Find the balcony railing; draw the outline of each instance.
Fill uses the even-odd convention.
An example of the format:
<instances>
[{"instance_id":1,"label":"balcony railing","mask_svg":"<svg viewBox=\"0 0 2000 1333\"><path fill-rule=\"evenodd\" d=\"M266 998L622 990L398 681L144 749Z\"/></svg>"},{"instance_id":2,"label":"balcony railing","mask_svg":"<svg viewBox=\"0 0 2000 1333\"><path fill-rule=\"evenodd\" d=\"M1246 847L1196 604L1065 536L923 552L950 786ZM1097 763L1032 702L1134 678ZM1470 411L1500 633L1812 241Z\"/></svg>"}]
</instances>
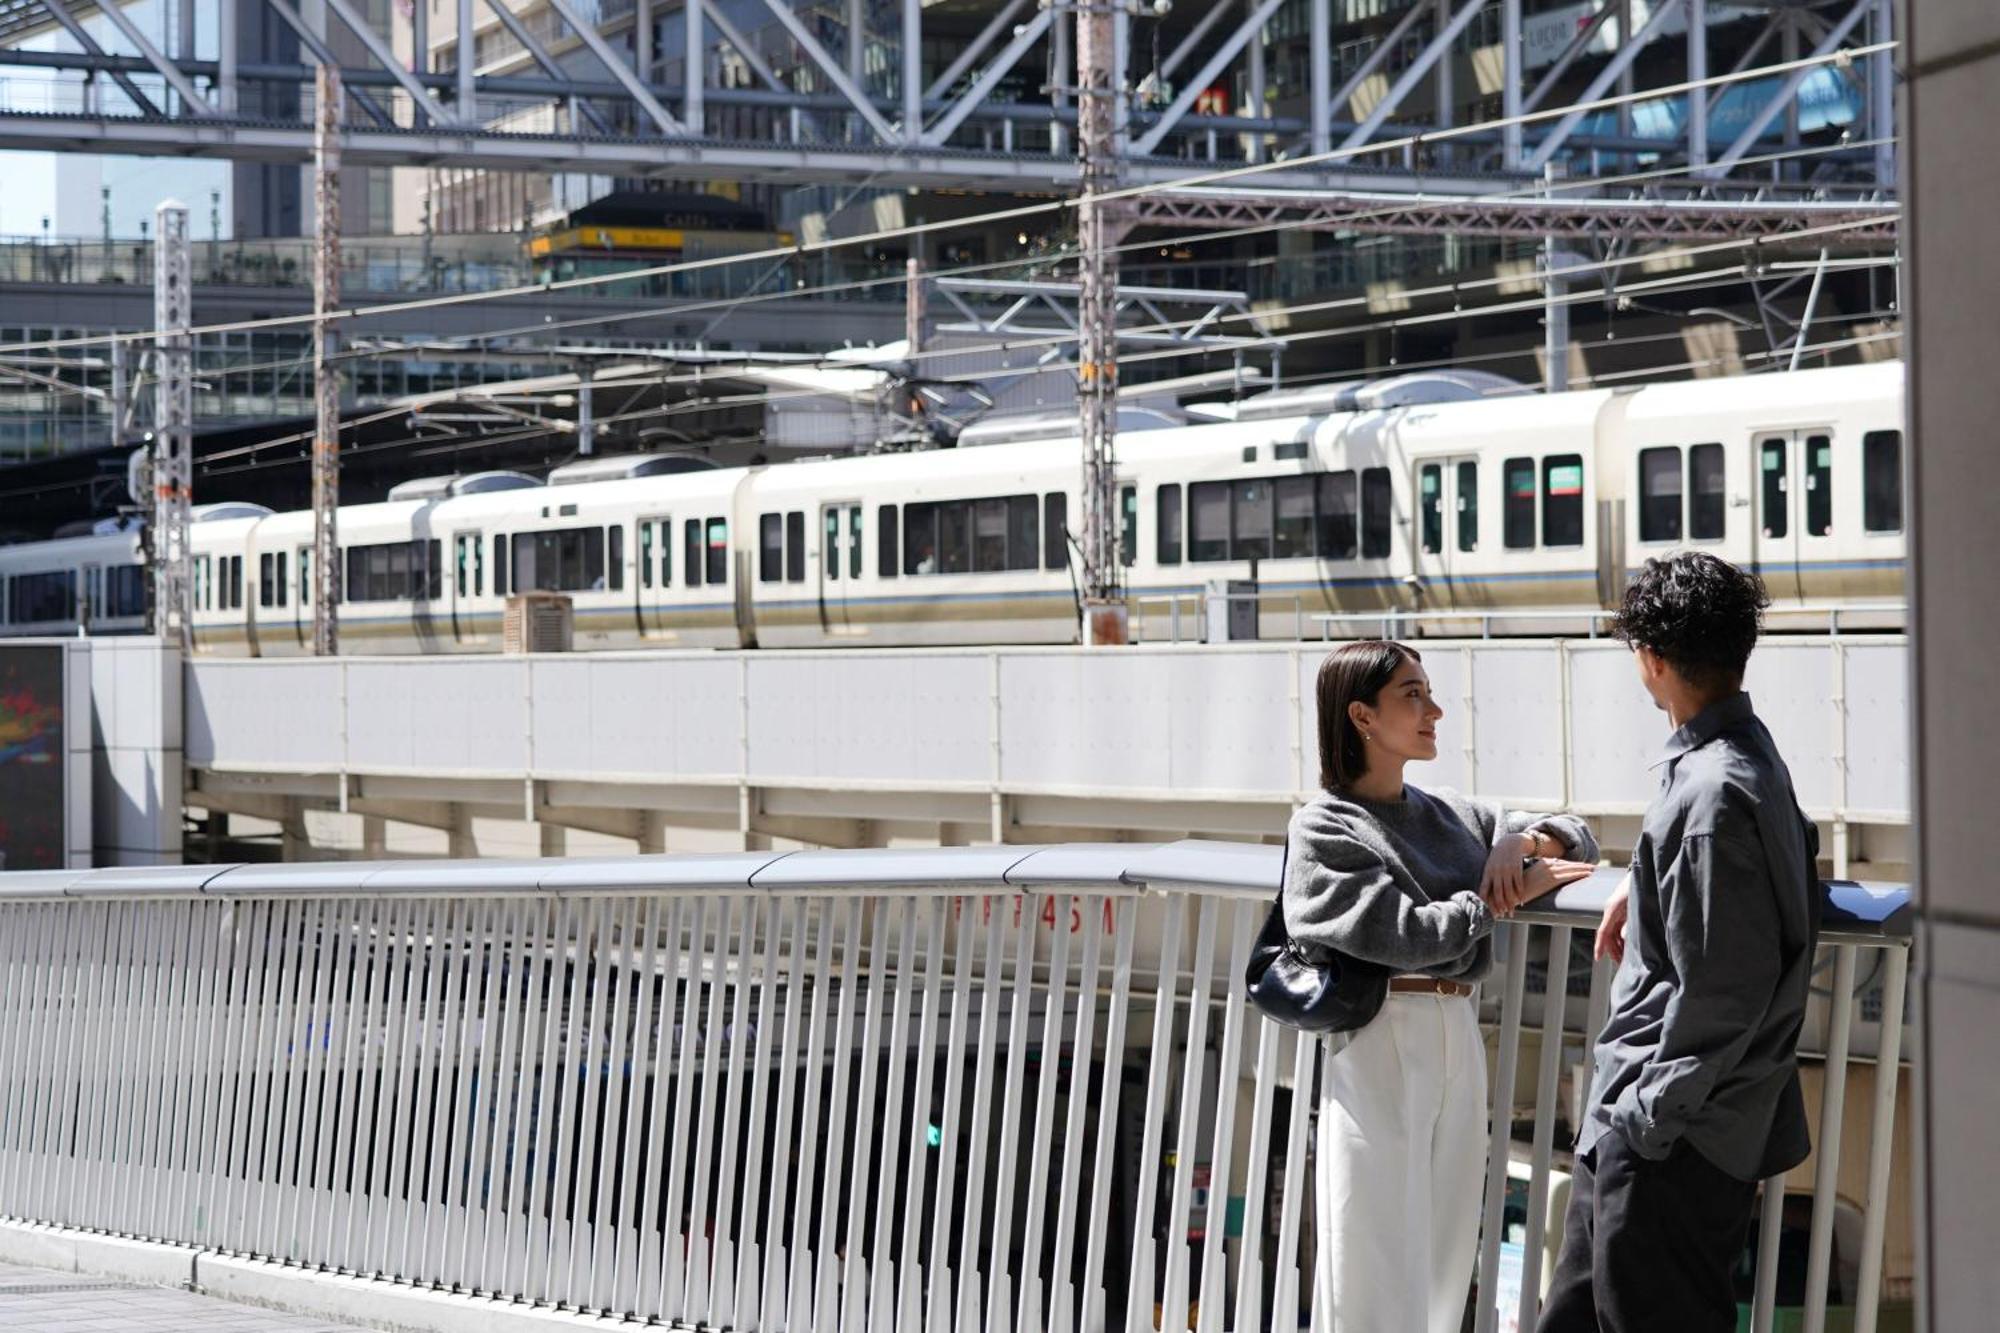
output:
<instances>
[{"instance_id":1,"label":"balcony railing","mask_svg":"<svg viewBox=\"0 0 2000 1333\"><path fill-rule=\"evenodd\" d=\"M1275 847L1186 843L380 864L341 863L16 874L0 877L0 1210L12 1219L263 1261L308 1287L333 1270L389 1296L414 1288L733 1330L1250 1330L1318 1328L1307 1256L1314 1081L1324 1046L1265 1020L1242 1003L1238 977L1279 873ZM1551 1235L1562 1079L1604 1011L1607 969L1571 984L1571 946L1616 878L1608 872L1502 929L1504 961L1484 1005L1498 1047L1477 1325L1493 1330L1502 1292L1531 1327ZM1866 1152L1854 1328L1871 1330L1882 1278L1906 945L1902 890L1840 886L1835 901L1858 912L1825 932L1834 996L1811 1035L1824 1086L1812 1180L1804 1328L1824 1327L1849 1050L1865 1046L1881 1068ZM1767 1182L1754 1291L1757 1329L1772 1329L1785 1182ZM1857 960L1884 977L1876 1023L1856 1011Z\"/></svg>"}]
</instances>

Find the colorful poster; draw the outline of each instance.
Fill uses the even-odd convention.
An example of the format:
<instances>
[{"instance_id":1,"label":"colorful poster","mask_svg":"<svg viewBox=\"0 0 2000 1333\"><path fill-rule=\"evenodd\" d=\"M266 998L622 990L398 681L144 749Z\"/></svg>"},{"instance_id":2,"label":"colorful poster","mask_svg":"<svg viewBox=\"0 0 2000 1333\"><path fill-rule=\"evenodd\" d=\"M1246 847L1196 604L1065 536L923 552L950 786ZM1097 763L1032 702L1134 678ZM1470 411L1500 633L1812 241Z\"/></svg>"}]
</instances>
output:
<instances>
[{"instance_id":1,"label":"colorful poster","mask_svg":"<svg viewBox=\"0 0 2000 1333\"><path fill-rule=\"evenodd\" d=\"M66 859L65 816L67 789L63 716L64 652L59 645L0 645L0 871L63 868Z\"/></svg>"}]
</instances>

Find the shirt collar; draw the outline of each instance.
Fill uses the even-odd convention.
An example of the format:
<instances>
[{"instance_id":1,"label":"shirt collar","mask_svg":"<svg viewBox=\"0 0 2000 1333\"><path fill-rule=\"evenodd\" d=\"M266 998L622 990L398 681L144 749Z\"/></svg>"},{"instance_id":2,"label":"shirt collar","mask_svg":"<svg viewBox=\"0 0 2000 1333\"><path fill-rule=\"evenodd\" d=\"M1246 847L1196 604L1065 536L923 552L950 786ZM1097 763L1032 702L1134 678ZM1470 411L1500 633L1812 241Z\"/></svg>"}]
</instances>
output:
<instances>
[{"instance_id":1,"label":"shirt collar","mask_svg":"<svg viewBox=\"0 0 2000 1333\"><path fill-rule=\"evenodd\" d=\"M1648 767L1659 767L1703 746L1725 730L1755 716L1750 695L1741 691L1710 705L1670 736L1661 755Z\"/></svg>"}]
</instances>

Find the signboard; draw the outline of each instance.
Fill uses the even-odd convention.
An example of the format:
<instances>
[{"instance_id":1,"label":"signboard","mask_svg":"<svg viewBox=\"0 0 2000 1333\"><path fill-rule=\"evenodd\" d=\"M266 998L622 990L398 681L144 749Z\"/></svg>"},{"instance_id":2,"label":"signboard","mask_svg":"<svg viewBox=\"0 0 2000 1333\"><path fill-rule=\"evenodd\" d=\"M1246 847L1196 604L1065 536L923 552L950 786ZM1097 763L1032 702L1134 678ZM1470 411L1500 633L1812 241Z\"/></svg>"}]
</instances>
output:
<instances>
[{"instance_id":1,"label":"signboard","mask_svg":"<svg viewBox=\"0 0 2000 1333\"><path fill-rule=\"evenodd\" d=\"M0 871L65 868L69 864L70 748L67 743L66 650L63 644L0 644Z\"/></svg>"}]
</instances>

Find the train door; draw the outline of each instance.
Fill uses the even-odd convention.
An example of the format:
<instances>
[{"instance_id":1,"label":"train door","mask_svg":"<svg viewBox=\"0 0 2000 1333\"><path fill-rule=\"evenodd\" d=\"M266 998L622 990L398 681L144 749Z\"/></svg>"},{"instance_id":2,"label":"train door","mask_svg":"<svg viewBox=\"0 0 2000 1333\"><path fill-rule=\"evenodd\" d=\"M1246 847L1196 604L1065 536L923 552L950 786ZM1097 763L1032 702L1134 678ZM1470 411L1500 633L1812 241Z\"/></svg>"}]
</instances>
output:
<instances>
[{"instance_id":1,"label":"train door","mask_svg":"<svg viewBox=\"0 0 2000 1333\"><path fill-rule=\"evenodd\" d=\"M453 533L449 597L451 629L454 642L459 645L470 645L483 637L476 604L485 594L485 546L482 533L475 530Z\"/></svg>"},{"instance_id":2,"label":"train door","mask_svg":"<svg viewBox=\"0 0 2000 1333\"><path fill-rule=\"evenodd\" d=\"M1413 550L1415 571L1425 591L1424 605L1437 610L1476 602L1458 582L1479 545L1478 460L1473 455L1426 460L1418 464L1415 481L1417 501L1417 530Z\"/></svg>"},{"instance_id":3,"label":"train door","mask_svg":"<svg viewBox=\"0 0 2000 1333\"><path fill-rule=\"evenodd\" d=\"M1832 527L1831 429L1758 432L1753 445L1755 520L1752 527L1753 565L1775 598L1801 598L1805 595L1802 562L1812 558L1822 545L1830 542Z\"/></svg>"},{"instance_id":4,"label":"train door","mask_svg":"<svg viewBox=\"0 0 2000 1333\"><path fill-rule=\"evenodd\" d=\"M636 623L641 636L658 637L668 630L667 606L672 584L673 522L670 516L642 516L637 520L636 577L633 581Z\"/></svg>"},{"instance_id":5,"label":"train door","mask_svg":"<svg viewBox=\"0 0 2000 1333\"><path fill-rule=\"evenodd\" d=\"M863 507L856 502L838 502L822 506L819 593L820 618L823 630L832 633L845 633L850 629L849 600L852 584L861 576L863 543Z\"/></svg>"}]
</instances>

